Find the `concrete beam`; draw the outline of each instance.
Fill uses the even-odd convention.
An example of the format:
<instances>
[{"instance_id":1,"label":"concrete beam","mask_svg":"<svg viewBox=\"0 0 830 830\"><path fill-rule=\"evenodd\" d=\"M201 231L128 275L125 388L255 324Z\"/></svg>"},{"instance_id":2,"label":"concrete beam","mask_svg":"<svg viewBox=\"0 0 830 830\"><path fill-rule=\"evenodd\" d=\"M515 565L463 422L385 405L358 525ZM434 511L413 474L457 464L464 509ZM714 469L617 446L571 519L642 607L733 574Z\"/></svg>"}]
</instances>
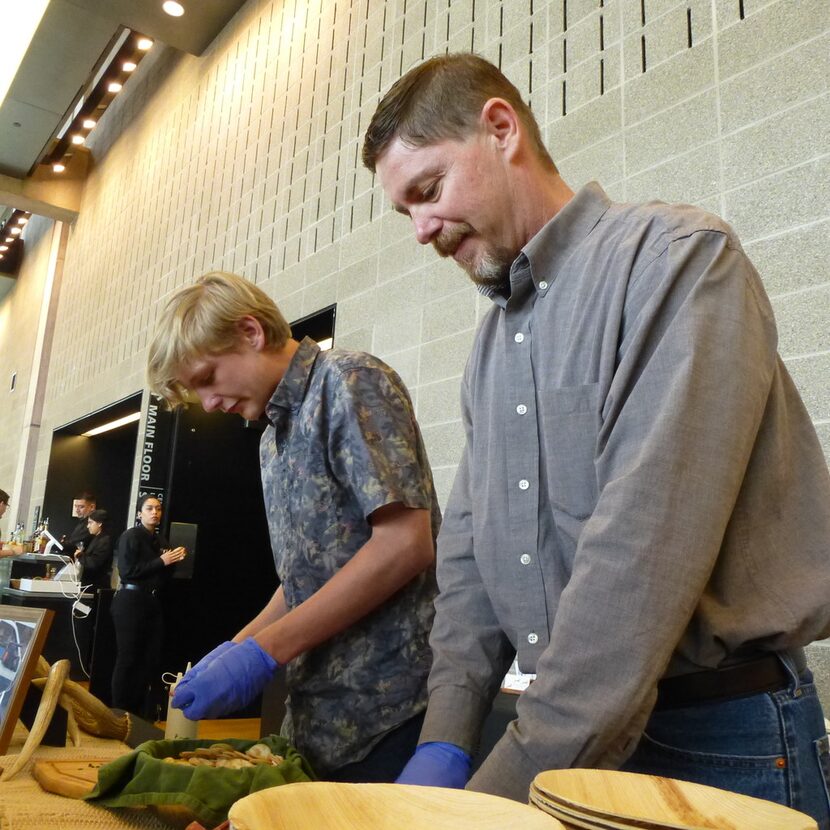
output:
<instances>
[{"instance_id":1,"label":"concrete beam","mask_svg":"<svg viewBox=\"0 0 830 830\"><path fill-rule=\"evenodd\" d=\"M71 223L77 218L89 164L90 153L86 148L73 149L73 154L63 173L55 173L48 165L39 165L34 174L26 179L20 179L0 174L0 203L57 221Z\"/></svg>"}]
</instances>

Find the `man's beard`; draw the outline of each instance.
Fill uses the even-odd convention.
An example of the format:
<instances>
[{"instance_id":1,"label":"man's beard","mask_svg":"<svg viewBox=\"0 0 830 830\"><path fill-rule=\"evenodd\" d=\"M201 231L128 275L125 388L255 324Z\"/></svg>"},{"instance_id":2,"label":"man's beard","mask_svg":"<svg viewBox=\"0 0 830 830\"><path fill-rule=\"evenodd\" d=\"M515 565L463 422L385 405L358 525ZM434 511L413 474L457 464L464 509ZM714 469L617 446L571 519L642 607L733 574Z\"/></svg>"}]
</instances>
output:
<instances>
[{"instance_id":1,"label":"man's beard","mask_svg":"<svg viewBox=\"0 0 830 830\"><path fill-rule=\"evenodd\" d=\"M477 261L467 262L460 260L456 262L476 285L492 289L500 289L508 286L510 269L516 254L506 248L498 247L493 249L486 249ZM468 223L462 223L443 232L433 240L433 246L438 254L445 258L453 255L466 237L475 232Z\"/></svg>"}]
</instances>

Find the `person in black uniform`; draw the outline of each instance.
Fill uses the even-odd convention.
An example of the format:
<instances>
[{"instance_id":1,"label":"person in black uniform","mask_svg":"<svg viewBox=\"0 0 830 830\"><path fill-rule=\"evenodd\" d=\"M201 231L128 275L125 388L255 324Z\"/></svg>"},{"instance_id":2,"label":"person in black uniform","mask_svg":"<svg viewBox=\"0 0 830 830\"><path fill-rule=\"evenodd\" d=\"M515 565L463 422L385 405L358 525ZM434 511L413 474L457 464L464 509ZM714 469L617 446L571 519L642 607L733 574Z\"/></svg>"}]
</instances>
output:
<instances>
[{"instance_id":1,"label":"person in black uniform","mask_svg":"<svg viewBox=\"0 0 830 830\"><path fill-rule=\"evenodd\" d=\"M96 497L87 491L83 491L73 499L73 516L80 520L70 533L61 538L63 549L62 553L67 556L72 557L78 549L85 548L92 539L87 523L88 517L96 507Z\"/></svg>"},{"instance_id":2,"label":"person in black uniform","mask_svg":"<svg viewBox=\"0 0 830 830\"><path fill-rule=\"evenodd\" d=\"M143 716L152 714L145 711L147 703L147 692L153 677L157 673L163 640L163 620L159 591L172 574L171 566L183 560L186 554L185 548L168 549L166 540L157 534L162 514L162 505L156 497L147 494L138 500L138 525L125 531L118 539L116 555L121 583L112 601L111 612L115 630L117 653L112 682L112 706Z\"/></svg>"},{"instance_id":3,"label":"person in black uniform","mask_svg":"<svg viewBox=\"0 0 830 830\"><path fill-rule=\"evenodd\" d=\"M94 588L111 588L111 574L113 555L113 546L109 531L107 510L95 509L89 515L87 519L88 531L91 537L91 541L83 547L75 551L75 558L82 566L82 575L81 580L84 585L90 585Z\"/></svg>"}]
</instances>

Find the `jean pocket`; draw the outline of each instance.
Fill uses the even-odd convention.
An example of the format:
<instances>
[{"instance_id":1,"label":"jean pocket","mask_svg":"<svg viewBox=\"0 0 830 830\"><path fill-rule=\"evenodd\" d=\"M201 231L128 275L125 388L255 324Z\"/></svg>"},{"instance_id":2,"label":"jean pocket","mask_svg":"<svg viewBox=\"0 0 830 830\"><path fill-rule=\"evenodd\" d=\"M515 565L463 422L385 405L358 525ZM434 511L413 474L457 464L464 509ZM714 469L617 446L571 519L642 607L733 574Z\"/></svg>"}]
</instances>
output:
<instances>
[{"instance_id":1,"label":"jean pocket","mask_svg":"<svg viewBox=\"0 0 830 830\"><path fill-rule=\"evenodd\" d=\"M830 738L826 735L814 741L814 746L821 774L821 778L824 788L824 794L830 807Z\"/></svg>"},{"instance_id":2,"label":"jean pocket","mask_svg":"<svg viewBox=\"0 0 830 830\"><path fill-rule=\"evenodd\" d=\"M662 743L644 734L635 752L624 766L624 770L684 780L728 790L742 794L786 804L789 798L786 763L780 755L745 755L695 751Z\"/></svg>"}]
</instances>

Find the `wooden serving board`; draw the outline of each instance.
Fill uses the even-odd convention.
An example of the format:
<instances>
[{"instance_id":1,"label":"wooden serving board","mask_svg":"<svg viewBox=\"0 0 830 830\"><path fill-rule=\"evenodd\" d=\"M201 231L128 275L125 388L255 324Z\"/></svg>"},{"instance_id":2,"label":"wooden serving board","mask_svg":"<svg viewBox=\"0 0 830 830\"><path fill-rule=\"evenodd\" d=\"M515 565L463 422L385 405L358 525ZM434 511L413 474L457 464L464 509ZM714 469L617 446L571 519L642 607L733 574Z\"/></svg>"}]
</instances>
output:
<instances>
[{"instance_id":1,"label":"wooden serving board","mask_svg":"<svg viewBox=\"0 0 830 830\"><path fill-rule=\"evenodd\" d=\"M604 819L632 826L643 826L642 822L653 822L655 826L685 830L692 827L707 830L817 830L817 825L809 816L776 803L746 796L711 787L663 777L616 771L583 769L549 770L537 775L531 787L533 792L572 814L581 814L587 818Z\"/></svg>"},{"instance_id":2,"label":"wooden serving board","mask_svg":"<svg viewBox=\"0 0 830 830\"><path fill-rule=\"evenodd\" d=\"M324 782L290 784L256 792L236 802L228 812L232 830L308 830L313 827L331 830L477 830L504 830L509 827L524 830L565 830L559 821L535 808L495 796L470 791L394 784L351 784Z\"/></svg>"},{"instance_id":3,"label":"wooden serving board","mask_svg":"<svg viewBox=\"0 0 830 830\"><path fill-rule=\"evenodd\" d=\"M39 761L34 764L32 771L33 776L44 790L55 794L73 798L81 798L90 793L97 783L99 768L113 760L109 759L81 759L62 761Z\"/></svg>"}]
</instances>

